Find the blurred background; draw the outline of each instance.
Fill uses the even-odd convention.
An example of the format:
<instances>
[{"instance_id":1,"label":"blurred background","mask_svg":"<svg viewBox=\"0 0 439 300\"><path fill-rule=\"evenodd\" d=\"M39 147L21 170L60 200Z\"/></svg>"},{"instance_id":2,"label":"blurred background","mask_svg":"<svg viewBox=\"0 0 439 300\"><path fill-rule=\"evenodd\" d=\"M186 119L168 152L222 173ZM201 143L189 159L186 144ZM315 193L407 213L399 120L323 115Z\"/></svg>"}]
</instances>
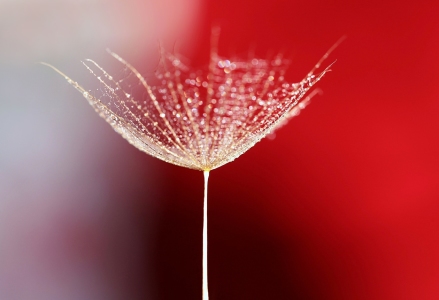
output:
<instances>
[{"instance_id":1,"label":"blurred background","mask_svg":"<svg viewBox=\"0 0 439 300\"><path fill-rule=\"evenodd\" d=\"M337 60L330 73L318 84L324 95L314 97L310 106L276 133L276 138L263 140L243 156L211 173L209 191L209 286L211 299L439 299L439 119L439 1L294 1L126 0L0 0L0 299L46 300L69 299L201 299L201 247L203 179L201 173L167 164L141 153L116 134L63 78L36 62L44 61L54 65L85 86L96 84L87 74L80 61L90 57L116 74L122 69L104 50L110 47L144 73L152 73L158 61L158 40L168 49L180 52L197 68L208 62L211 25L221 25L220 55L246 58L251 50L262 59L281 51L293 61L286 79L299 82L331 45L344 35L348 38L331 56L327 63Z\"/></svg>"}]
</instances>

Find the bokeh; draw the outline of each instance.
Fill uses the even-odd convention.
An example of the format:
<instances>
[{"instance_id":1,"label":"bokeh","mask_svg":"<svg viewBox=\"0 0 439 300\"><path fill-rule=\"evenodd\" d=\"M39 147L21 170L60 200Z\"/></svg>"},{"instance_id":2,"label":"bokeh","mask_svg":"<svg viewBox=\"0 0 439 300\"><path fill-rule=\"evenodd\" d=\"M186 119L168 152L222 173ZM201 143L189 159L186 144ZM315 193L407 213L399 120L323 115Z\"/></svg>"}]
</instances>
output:
<instances>
[{"instance_id":1,"label":"bokeh","mask_svg":"<svg viewBox=\"0 0 439 300\"><path fill-rule=\"evenodd\" d=\"M263 140L237 160L211 172L209 190L209 289L211 299L439 299L439 120L439 4L433 1L296 1L110 0L0 0L0 299L46 300L65 299L201 299L202 173L166 164L137 151L110 128L63 78L36 62L43 61L53 64L80 83L92 87L97 84L80 63L90 57L117 75L123 68L106 53L106 47L118 53L145 74L152 74L158 62L158 44L184 55L197 68L207 64L211 26L221 26L219 53L232 59L254 55L265 59L281 52L293 62L286 76L289 81L300 81L333 43L343 36L348 37L326 61L335 65L318 85L323 94L315 96L308 107L277 132L275 138Z\"/></svg>"}]
</instances>

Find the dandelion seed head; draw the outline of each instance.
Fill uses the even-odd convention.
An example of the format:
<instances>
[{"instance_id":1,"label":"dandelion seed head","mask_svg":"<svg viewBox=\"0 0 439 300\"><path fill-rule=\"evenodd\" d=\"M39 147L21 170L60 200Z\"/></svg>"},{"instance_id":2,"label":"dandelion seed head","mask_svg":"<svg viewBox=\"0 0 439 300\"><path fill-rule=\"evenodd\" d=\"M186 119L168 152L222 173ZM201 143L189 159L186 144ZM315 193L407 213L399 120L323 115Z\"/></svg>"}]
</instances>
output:
<instances>
[{"instance_id":1,"label":"dandelion seed head","mask_svg":"<svg viewBox=\"0 0 439 300\"><path fill-rule=\"evenodd\" d=\"M164 161L180 166L203 171L214 169L234 160L263 138L285 124L292 117L297 116L316 92L306 95L313 85L319 81L329 68L315 74L322 61L302 80L297 83L284 82L284 75L289 62L280 56L267 60L254 58L249 60L233 60L221 57L213 50L208 72L192 71L175 55L162 51L162 58L155 75L158 83L151 86L137 70L117 54L109 51L111 55L124 65L129 75L133 77L146 92L147 99L138 100L123 80L116 80L95 62L91 60L82 63L101 84L101 94L94 95L56 69L72 85L81 92L98 114L129 142L140 150Z\"/></svg>"}]
</instances>

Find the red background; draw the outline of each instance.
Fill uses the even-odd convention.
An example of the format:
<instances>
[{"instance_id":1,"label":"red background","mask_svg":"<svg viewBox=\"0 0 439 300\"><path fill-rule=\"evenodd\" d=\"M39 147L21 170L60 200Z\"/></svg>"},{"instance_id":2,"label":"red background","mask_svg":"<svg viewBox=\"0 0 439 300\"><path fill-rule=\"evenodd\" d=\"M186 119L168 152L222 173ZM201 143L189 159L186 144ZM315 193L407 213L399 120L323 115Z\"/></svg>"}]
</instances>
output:
<instances>
[{"instance_id":1,"label":"red background","mask_svg":"<svg viewBox=\"0 0 439 300\"><path fill-rule=\"evenodd\" d=\"M204 8L207 16L200 27L196 54L192 58L197 62L206 60L211 23L221 25L220 55L246 55L251 47L261 57L277 51L285 51L293 59L288 75L291 81L299 81L332 44L345 34L348 38L330 57L328 63L337 60L330 73L318 84L324 94L313 99L311 105L285 127L278 131L275 139L263 141L232 163L211 172L209 196L209 280L211 299L439 299L439 162L438 123L439 101L439 4L433 1L259 1L227 1L210 1ZM161 163L160 167L166 172L164 183L167 191L160 200L162 212L159 223L154 260L159 299L200 299L201 253L202 174Z\"/></svg>"},{"instance_id":2,"label":"red background","mask_svg":"<svg viewBox=\"0 0 439 300\"><path fill-rule=\"evenodd\" d=\"M152 300L201 299L201 270L203 173L170 165L141 153L116 134L61 77L34 61L48 61L85 86L95 84L79 61L91 57L116 76L124 72L104 50L109 47L148 75L157 63L157 39L163 39L165 47L183 52L196 68L208 63L210 31L213 25L221 26L219 53L227 57L247 57L250 50L263 59L282 51L292 62L286 78L294 83L301 80L320 58L342 35L348 38L328 57L327 64L337 60L330 71L317 85L324 93L314 97L308 107L277 132L274 140L265 139L235 161L211 172L209 187L209 287L211 300L364 299L370 300L439 299L439 3L435 1L245 1L241 0L203 1L140 0L24 1L0 1L0 298L7 300L92 300L145 299Z\"/></svg>"}]
</instances>

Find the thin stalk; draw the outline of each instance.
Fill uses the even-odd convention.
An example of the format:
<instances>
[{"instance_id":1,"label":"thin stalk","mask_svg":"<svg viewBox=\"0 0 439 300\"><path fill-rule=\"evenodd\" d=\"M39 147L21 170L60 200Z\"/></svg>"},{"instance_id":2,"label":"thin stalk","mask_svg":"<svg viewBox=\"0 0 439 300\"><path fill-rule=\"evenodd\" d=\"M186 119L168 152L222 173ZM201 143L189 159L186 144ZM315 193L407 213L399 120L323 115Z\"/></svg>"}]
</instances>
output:
<instances>
[{"instance_id":1,"label":"thin stalk","mask_svg":"<svg viewBox=\"0 0 439 300\"><path fill-rule=\"evenodd\" d=\"M209 299L208 290L208 284L207 277L208 279L207 268L207 197L208 183L209 171L204 171L204 201L203 228L203 246L202 269L202 293L203 297L202 298L203 300L207 300Z\"/></svg>"}]
</instances>

